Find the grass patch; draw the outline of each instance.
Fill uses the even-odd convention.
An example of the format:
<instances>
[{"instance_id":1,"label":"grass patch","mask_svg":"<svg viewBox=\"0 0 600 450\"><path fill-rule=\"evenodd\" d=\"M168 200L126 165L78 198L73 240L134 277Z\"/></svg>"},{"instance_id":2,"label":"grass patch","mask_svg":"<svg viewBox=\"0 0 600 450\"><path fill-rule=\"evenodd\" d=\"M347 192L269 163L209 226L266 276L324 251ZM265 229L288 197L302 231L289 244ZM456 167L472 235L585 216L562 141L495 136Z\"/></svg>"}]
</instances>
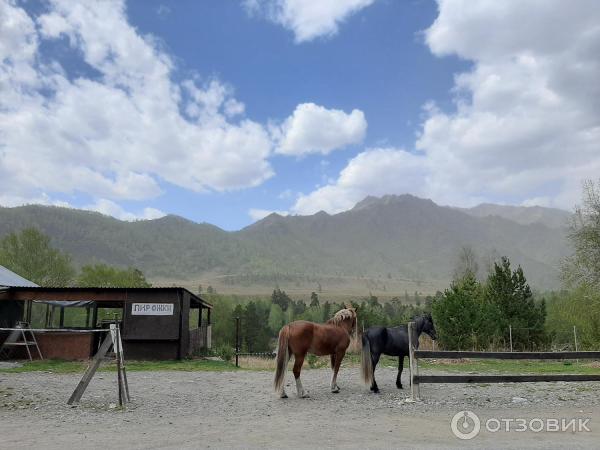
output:
<instances>
[{"instance_id":1,"label":"grass patch","mask_svg":"<svg viewBox=\"0 0 600 450\"><path fill-rule=\"evenodd\" d=\"M132 361L126 362L126 367L128 371L225 371L240 370L234 364L225 361L221 361L197 359L191 360L177 360L155 361ZM104 370L116 371L116 365L103 366Z\"/></svg>"},{"instance_id":2,"label":"grass patch","mask_svg":"<svg viewBox=\"0 0 600 450\"><path fill-rule=\"evenodd\" d=\"M591 362L557 361L501 360L477 360L464 359L451 361L437 360L419 360L419 366L423 374L428 370L437 370L456 373L468 373L545 374L600 374L600 365ZM275 359L240 357L240 369L232 362L209 360L203 359L155 361L126 361L127 371L212 371L261 370L272 371L275 367ZM0 369L0 373L47 372L62 374L77 373L83 373L87 367L87 362L52 360L24 362L21 367L4 368ZM304 369L329 367L329 357L316 357L309 360L305 360ZM360 355L350 354L343 359L342 368L357 368L360 364ZM387 367L398 368L398 357L382 356L377 367ZM106 362L100 367L99 371L106 372L116 371L116 364ZM407 371L409 366L407 357L403 367ZM288 364L289 369L293 364Z\"/></svg>"},{"instance_id":3,"label":"grass patch","mask_svg":"<svg viewBox=\"0 0 600 450\"><path fill-rule=\"evenodd\" d=\"M126 361L126 367L128 371L225 371L240 370L229 362L197 359L192 360L168 361ZM46 372L63 374L76 373L83 373L88 366L88 362L53 360L45 360L41 361L25 361L21 367L6 368L0 369L0 373ZM116 364L108 362L99 367L99 371L106 372L116 371Z\"/></svg>"},{"instance_id":4,"label":"grass patch","mask_svg":"<svg viewBox=\"0 0 600 450\"><path fill-rule=\"evenodd\" d=\"M594 366L588 363L582 362L578 363L569 361L554 361L514 360L466 360L455 361L450 364L443 362L435 361L419 360L419 367L425 369L431 369L465 373L465 372L484 373L545 374L600 374L600 368Z\"/></svg>"},{"instance_id":5,"label":"grass patch","mask_svg":"<svg viewBox=\"0 0 600 450\"><path fill-rule=\"evenodd\" d=\"M23 362L21 367L0 368L0 373L12 373L35 372L48 372L65 374L70 373L77 373L82 372L86 369L87 364L83 362L77 361L47 360L41 361L31 361Z\"/></svg>"}]
</instances>

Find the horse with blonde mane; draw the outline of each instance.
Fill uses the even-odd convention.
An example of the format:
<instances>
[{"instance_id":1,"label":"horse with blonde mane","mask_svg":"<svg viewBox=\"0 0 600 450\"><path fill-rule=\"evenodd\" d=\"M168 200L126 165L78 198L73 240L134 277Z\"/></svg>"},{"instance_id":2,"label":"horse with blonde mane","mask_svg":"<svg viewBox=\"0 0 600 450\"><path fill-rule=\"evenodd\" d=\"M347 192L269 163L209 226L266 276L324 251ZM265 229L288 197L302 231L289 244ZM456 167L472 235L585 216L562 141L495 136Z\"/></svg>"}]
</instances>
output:
<instances>
[{"instance_id":1,"label":"horse with blonde mane","mask_svg":"<svg viewBox=\"0 0 600 450\"><path fill-rule=\"evenodd\" d=\"M356 330L356 312L354 308L348 306L339 311L329 320L325 324L321 324L305 321L295 321L284 326L279 333L276 370L274 382L275 391L283 398L288 398L283 385L288 361L293 354L295 359L293 371L296 382L298 398L305 398L309 397L308 393L304 390L300 377L301 370L306 354L310 353L318 356L331 355L331 367L333 371L330 388L332 393L338 393L340 389L337 383L337 375L343 358L351 340L351 334Z\"/></svg>"}]
</instances>

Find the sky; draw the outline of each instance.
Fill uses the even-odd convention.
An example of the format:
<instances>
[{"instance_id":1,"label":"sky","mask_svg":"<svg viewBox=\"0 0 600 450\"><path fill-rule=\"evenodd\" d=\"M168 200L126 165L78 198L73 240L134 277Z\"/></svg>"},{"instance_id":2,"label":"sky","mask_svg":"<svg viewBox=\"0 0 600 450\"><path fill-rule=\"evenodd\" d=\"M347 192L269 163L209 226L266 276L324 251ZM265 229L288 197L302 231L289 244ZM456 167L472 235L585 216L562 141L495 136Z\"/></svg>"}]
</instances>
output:
<instances>
[{"instance_id":1,"label":"sky","mask_svg":"<svg viewBox=\"0 0 600 450\"><path fill-rule=\"evenodd\" d=\"M332 214L350 209L366 196L410 193L446 205L469 207L483 202L556 207L571 210L580 199L582 180L599 178L600 169L600 2L593 0L437 0L246 0L242 1L142 0L118 1L0 0L0 205L10 207L33 203L93 210L125 220L144 220L173 214L235 231L273 212L306 215L323 210Z\"/></svg>"}]
</instances>

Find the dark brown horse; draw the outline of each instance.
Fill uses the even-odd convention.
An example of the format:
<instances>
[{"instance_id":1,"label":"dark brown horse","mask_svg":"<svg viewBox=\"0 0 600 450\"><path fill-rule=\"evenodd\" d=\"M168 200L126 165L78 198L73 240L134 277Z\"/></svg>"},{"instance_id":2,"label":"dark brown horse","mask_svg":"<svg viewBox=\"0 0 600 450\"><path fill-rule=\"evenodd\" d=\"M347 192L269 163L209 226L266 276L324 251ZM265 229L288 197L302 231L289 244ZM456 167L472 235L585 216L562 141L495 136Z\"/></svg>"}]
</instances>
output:
<instances>
[{"instance_id":1,"label":"dark brown horse","mask_svg":"<svg viewBox=\"0 0 600 450\"><path fill-rule=\"evenodd\" d=\"M300 378L300 373L306 354L310 353L318 356L331 355L331 365L333 372L331 382L331 392L337 393L340 389L337 383L337 375L343 358L351 340L351 335L356 327L356 313L354 308L348 307L339 311L325 324L321 324L305 321L296 321L284 326L279 333L279 337L277 357L277 365L274 383L275 391L283 398L288 398L283 385L287 364L293 353L295 359L293 371L296 382L298 397L305 398L309 396L303 388Z\"/></svg>"}]
</instances>

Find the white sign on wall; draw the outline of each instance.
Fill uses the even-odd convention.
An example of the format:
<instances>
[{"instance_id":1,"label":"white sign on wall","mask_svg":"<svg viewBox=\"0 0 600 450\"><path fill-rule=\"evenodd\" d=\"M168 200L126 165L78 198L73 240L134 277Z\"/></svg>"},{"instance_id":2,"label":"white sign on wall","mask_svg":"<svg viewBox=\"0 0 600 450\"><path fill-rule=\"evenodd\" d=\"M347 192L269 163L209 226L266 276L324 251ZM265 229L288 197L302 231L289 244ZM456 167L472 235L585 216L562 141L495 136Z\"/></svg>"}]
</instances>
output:
<instances>
[{"instance_id":1,"label":"white sign on wall","mask_svg":"<svg viewBox=\"0 0 600 450\"><path fill-rule=\"evenodd\" d=\"M165 304L163 303L133 303L131 311L132 315L147 315L151 316L164 315L173 315L174 308L174 304L170 303Z\"/></svg>"}]
</instances>

